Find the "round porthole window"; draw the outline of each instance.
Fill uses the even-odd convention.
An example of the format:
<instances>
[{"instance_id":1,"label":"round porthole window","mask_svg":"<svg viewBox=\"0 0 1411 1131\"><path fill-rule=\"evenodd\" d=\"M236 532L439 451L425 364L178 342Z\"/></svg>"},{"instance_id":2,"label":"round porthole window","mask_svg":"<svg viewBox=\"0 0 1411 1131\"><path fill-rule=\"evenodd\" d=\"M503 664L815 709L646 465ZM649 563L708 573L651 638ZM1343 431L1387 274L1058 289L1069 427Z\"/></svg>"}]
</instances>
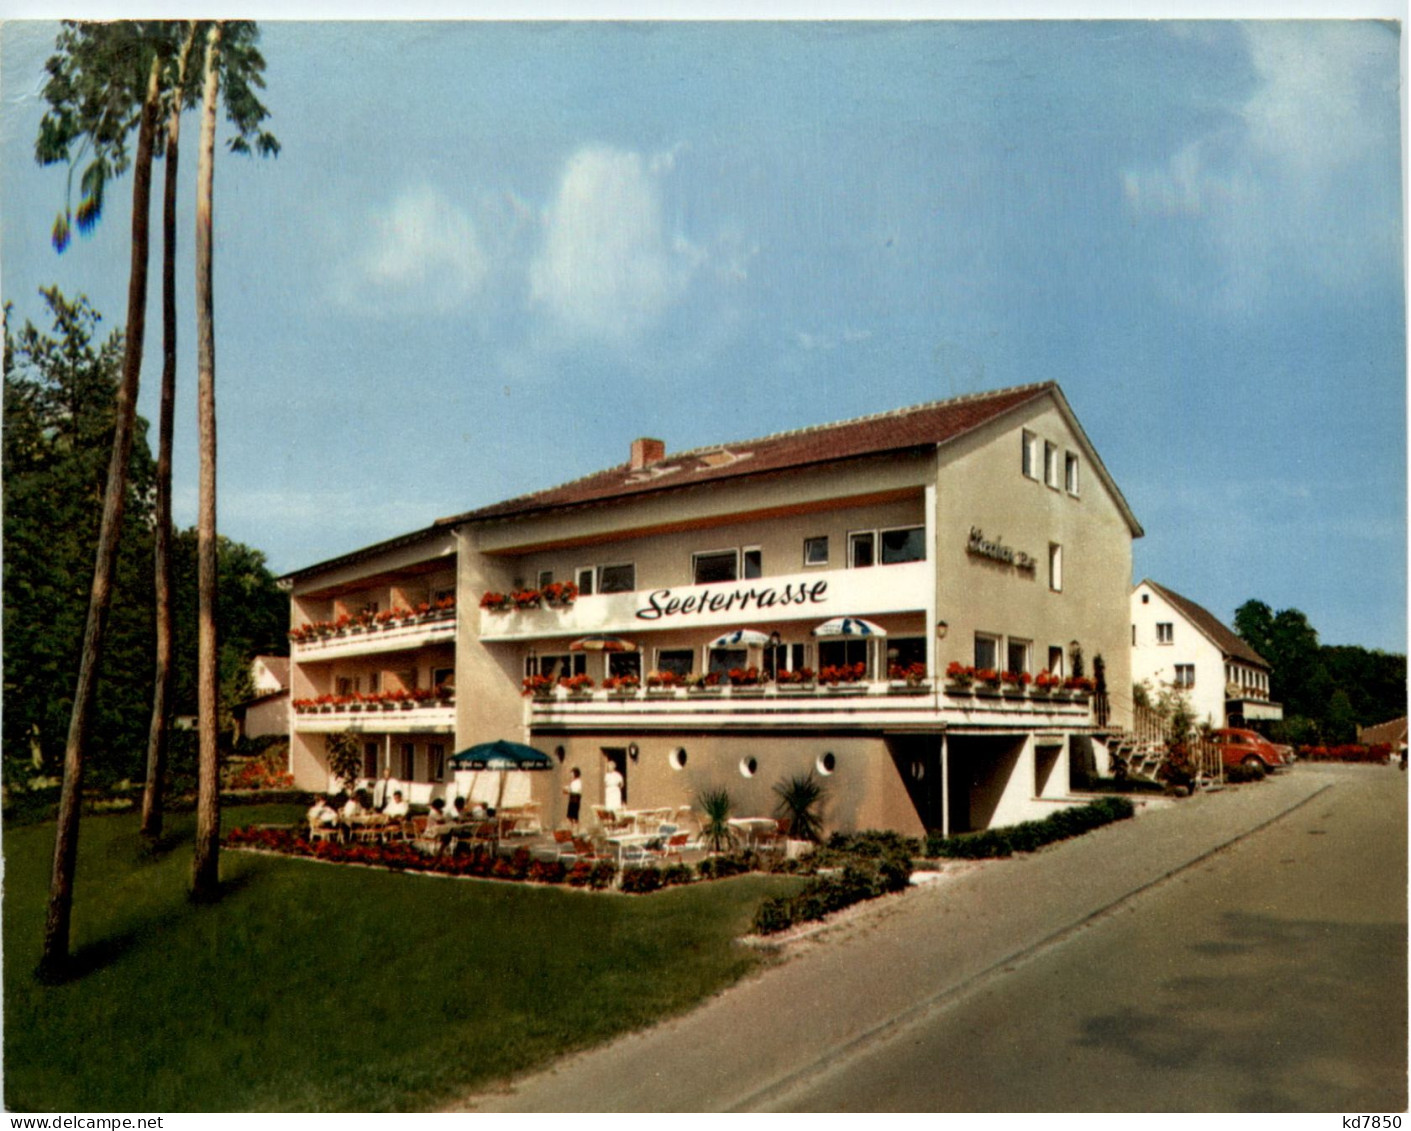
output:
<instances>
[{"instance_id":1,"label":"round porthole window","mask_svg":"<svg viewBox=\"0 0 1411 1131\"><path fill-rule=\"evenodd\" d=\"M825 752L816 760L815 767L820 774L826 776L830 775L836 770L836 758L833 752Z\"/></svg>"},{"instance_id":2,"label":"round porthole window","mask_svg":"<svg viewBox=\"0 0 1411 1131\"><path fill-rule=\"evenodd\" d=\"M757 760L753 757L745 757L740 760L739 767L740 774L746 778L754 777L758 769L758 765Z\"/></svg>"},{"instance_id":3,"label":"round porthole window","mask_svg":"<svg viewBox=\"0 0 1411 1131\"><path fill-rule=\"evenodd\" d=\"M926 767L924 761L917 759L911 762L910 767L910 773L912 778L917 781L923 780L926 772Z\"/></svg>"},{"instance_id":4,"label":"round porthole window","mask_svg":"<svg viewBox=\"0 0 1411 1131\"><path fill-rule=\"evenodd\" d=\"M683 770L687 762L687 752L684 748L678 747L670 751L669 756L669 764L673 770Z\"/></svg>"}]
</instances>

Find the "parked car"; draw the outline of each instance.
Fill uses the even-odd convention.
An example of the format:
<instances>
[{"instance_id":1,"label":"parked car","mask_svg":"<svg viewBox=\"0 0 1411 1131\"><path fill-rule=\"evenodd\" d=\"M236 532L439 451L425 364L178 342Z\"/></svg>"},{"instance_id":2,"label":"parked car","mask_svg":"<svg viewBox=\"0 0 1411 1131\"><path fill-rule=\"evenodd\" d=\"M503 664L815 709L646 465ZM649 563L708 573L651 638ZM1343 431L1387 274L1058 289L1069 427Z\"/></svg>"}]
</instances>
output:
<instances>
[{"instance_id":1,"label":"parked car","mask_svg":"<svg viewBox=\"0 0 1411 1131\"><path fill-rule=\"evenodd\" d=\"M1257 766L1267 772L1293 764L1292 759L1286 752L1287 748L1277 746L1254 731L1234 728L1224 728L1213 732L1212 739L1221 752L1223 762L1226 767L1238 765Z\"/></svg>"}]
</instances>

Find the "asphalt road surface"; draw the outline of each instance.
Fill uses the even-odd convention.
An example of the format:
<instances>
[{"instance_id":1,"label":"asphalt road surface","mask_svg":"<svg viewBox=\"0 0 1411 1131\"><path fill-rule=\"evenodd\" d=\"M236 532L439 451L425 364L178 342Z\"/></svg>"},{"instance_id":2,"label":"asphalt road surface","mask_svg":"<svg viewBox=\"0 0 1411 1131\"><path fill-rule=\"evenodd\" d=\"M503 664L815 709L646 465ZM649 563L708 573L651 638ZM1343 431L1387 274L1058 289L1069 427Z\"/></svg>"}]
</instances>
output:
<instances>
[{"instance_id":1,"label":"asphalt road surface","mask_svg":"<svg viewBox=\"0 0 1411 1131\"><path fill-rule=\"evenodd\" d=\"M852 910L814 936L784 946L781 960L694 1010L490 1091L466 1097L457 1108L484 1111L1255 1111L1402 1112L1407 1104L1407 775L1387 767L1301 765L1266 782L1144 807L1138 817L1015 859L962 865L932 884Z\"/></svg>"},{"instance_id":2,"label":"asphalt road surface","mask_svg":"<svg viewBox=\"0 0 1411 1131\"><path fill-rule=\"evenodd\" d=\"M1406 784L1402 774L1377 768L1304 766L1294 772L1325 776L1333 786L1289 814L1142 895L967 997L795 1086L771 1105L795 1110L1050 1111L1144 1110L1401 1112L1407 1108L1407 899Z\"/></svg>"}]
</instances>

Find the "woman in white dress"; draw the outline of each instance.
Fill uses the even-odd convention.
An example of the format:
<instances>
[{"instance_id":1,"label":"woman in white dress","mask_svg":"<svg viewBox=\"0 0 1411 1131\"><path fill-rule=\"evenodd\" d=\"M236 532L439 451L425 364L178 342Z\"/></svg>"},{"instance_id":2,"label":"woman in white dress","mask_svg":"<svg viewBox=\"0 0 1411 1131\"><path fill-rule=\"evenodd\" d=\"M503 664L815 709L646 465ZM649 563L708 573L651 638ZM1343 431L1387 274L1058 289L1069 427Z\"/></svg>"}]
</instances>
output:
<instances>
[{"instance_id":1,"label":"woman in white dress","mask_svg":"<svg viewBox=\"0 0 1411 1131\"><path fill-rule=\"evenodd\" d=\"M623 808L623 791L626 781L614 762L609 761L604 780L604 807L615 814Z\"/></svg>"}]
</instances>

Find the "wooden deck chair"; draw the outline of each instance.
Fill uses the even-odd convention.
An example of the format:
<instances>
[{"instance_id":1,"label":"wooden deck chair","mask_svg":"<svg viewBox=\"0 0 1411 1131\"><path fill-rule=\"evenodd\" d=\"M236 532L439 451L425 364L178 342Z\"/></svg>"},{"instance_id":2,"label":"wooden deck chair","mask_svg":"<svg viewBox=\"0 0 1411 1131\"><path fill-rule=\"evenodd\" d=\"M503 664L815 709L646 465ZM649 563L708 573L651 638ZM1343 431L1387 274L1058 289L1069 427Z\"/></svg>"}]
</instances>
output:
<instances>
[{"instance_id":1,"label":"wooden deck chair","mask_svg":"<svg viewBox=\"0 0 1411 1131\"><path fill-rule=\"evenodd\" d=\"M336 825L326 825L310 822L308 838L311 843L316 843L320 841L329 840L336 842L340 839L341 829Z\"/></svg>"}]
</instances>

